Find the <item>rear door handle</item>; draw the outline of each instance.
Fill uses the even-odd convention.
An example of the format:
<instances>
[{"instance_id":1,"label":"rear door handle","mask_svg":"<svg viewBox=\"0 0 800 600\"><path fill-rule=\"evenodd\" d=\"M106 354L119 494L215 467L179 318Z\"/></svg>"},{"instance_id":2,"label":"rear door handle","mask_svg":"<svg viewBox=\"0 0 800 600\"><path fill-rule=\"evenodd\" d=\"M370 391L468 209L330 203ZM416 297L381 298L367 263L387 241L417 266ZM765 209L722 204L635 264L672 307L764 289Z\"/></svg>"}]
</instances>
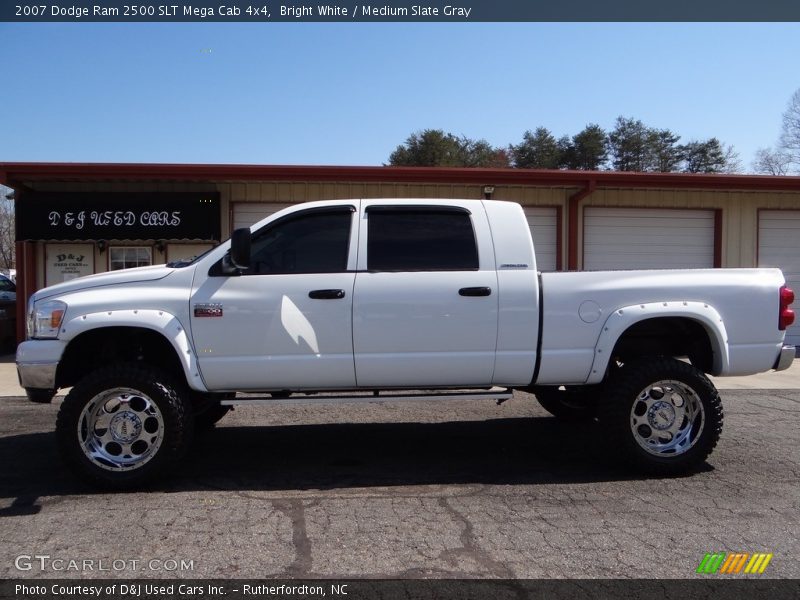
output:
<instances>
[{"instance_id":1,"label":"rear door handle","mask_svg":"<svg viewBox=\"0 0 800 600\"><path fill-rule=\"evenodd\" d=\"M340 289L323 289L321 290L314 290L309 292L309 298L314 299L341 299L345 297L345 291Z\"/></svg>"},{"instance_id":2,"label":"rear door handle","mask_svg":"<svg viewBox=\"0 0 800 600\"><path fill-rule=\"evenodd\" d=\"M463 296L472 297L487 296L491 295L491 291L492 291L490 287L466 287L459 290L459 295Z\"/></svg>"}]
</instances>

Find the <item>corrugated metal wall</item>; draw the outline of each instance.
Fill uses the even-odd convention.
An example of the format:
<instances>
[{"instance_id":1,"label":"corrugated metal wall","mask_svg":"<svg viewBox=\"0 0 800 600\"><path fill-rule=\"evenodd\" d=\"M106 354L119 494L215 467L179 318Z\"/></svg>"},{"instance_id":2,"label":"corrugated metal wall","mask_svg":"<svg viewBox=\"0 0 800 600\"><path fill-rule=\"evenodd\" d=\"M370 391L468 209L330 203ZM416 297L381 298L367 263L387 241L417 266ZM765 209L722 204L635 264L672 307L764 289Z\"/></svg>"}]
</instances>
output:
<instances>
[{"instance_id":1,"label":"corrugated metal wall","mask_svg":"<svg viewBox=\"0 0 800 600\"><path fill-rule=\"evenodd\" d=\"M223 236L233 228L230 219L233 202L297 203L325 199L382 197L451 198L479 199L483 196L483 185L320 182L227 182L205 183L177 182L129 183L124 182L94 183L74 183L66 182L33 185L36 190L129 192L134 191L219 191L221 196L222 224ZM721 265L725 267L752 267L757 265L758 209L798 209L800 205L800 192L691 190L660 189L602 189L598 190L582 201L581 206L678 208L705 208L722 210L722 242ZM560 207L563 215L567 214L568 198L580 188L511 185L495 185L493 199L515 201L525 206L539 206ZM563 217L561 225L562 257L567 253L567 219ZM582 209L578 219L578 257L583 255Z\"/></svg>"}]
</instances>

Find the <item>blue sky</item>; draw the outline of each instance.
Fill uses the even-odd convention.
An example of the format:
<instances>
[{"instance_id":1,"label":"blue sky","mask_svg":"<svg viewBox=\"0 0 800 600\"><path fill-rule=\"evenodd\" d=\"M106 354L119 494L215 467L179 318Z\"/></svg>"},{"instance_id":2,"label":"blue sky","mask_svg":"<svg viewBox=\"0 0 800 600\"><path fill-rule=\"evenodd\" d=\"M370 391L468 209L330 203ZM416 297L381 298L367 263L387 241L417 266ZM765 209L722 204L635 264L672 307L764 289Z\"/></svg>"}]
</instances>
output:
<instances>
[{"instance_id":1,"label":"blue sky","mask_svg":"<svg viewBox=\"0 0 800 600\"><path fill-rule=\"evenodd\" d=\"M0 62L2 69L0 161L66 161L380 165L411 132L434 127L503 145L520 141L524 130L543 125L558 135L576 133L591 121L610 129L617 115L637 117L652 126L673 129L685 140L715 136L738 150L747 168L757 147L773 145L779 133L781 115L793 91L800 87L800 24L311 24L0 24Z\"/></svg>"}]
</instances>

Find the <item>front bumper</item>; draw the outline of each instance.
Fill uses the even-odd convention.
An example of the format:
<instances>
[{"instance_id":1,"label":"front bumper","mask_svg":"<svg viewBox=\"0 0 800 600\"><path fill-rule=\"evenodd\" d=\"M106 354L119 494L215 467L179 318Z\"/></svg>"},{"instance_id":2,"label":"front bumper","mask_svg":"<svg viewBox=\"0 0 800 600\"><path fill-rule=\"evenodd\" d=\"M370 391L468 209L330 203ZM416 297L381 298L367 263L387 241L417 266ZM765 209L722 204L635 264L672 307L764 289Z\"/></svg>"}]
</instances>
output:
<instances>
[{"instance_id":1,"label":"front bumper","mask_svg":"<svg viewBox=\"0 0 800 600\"><path fill-rule=\"evenodd\" d=\"M57 368L66 345L59 340L29 340L20 344L17 349L16 360L18 377L21 387L28 389L55 389Z\"/></svg>"},{"instance_id":2,"label":"front bumper","mask_svg":"<svg viewBox=\"0 0 800 600\"><path fill-rule=\"evenodd\" d=\"M58 362L53 363L30 363L17 365L18 378L21 386L26 389L55 389L55 385Z\"/></svg>"},{"instance_id":3,"label":"front bumper","mask_svg":"<svg viewBox=\"0 0 800 600\"><path fill-rule=\"evenodd\" d=\"M779 371L788 369L794 361L796 354L796 350L794 346L788 345L784 345L782 348L773 368L774 370Z\"/></svg>"}]
</instances>

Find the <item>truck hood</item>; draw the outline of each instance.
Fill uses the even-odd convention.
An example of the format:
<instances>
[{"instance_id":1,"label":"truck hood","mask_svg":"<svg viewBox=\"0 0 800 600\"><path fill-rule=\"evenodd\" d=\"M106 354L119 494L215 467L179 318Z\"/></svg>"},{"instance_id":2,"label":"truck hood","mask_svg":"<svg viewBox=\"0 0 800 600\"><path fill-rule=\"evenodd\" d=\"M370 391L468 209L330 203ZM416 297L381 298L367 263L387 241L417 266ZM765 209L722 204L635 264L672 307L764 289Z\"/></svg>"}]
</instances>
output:
<instances>
[{"instance_id":1,"label":"truck hood","mask_svg":"<svg viewBox=\"0 0 800 600\"><path fill-rule=\"evenodd\" d=\"M175 269L164 265L154 265L143 267L125 269L85 276L44 288L34 293L34 300L38 301L45 298L90 288L121 284L156 280L161 279L172 273Z\"/></svg>"}]
</instances>

